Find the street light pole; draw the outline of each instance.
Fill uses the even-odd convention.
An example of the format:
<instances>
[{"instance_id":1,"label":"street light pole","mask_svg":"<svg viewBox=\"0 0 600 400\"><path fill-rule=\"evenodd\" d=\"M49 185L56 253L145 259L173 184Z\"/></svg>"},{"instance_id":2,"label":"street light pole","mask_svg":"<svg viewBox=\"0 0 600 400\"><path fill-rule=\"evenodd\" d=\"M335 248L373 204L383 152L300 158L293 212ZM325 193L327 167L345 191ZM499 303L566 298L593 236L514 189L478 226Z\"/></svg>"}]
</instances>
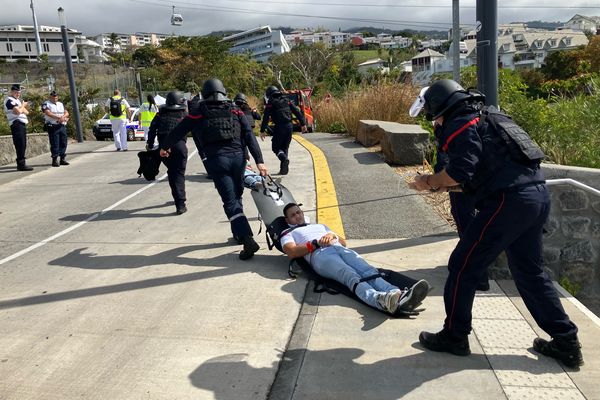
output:
<instances>
[{"instance_id":1,"label":"street light pole","mask_svg":"<svg viewBox=\"0 0 600 400\"><path fill-rule=\"evenodd\" d=\"M35 13L33 0L30 0L30 7L32 11L34 28L36 44L36 46L38 58L40 57L42 53L42 49L37 20L36 14Z\"/></svg>"},{"instance_id":2,"label":"street light pole","mask_svg":"<svg viewBox=\"0 0 600 400\"><path fill-rule=\"evenodd\" d=\"M454 50L452 55L453 65L453 79L458 83L460 83L460 40L461 34L460 30L459 7L459 0L453 0L452 4L453 22L452 38L452 42L454 46Z\"/></svg>"},{"instance_id":3,"label":"street light pole","mask_svg":"<svg viewBox=\"0 0 600 400\"><path fill-rule=\"evenodd\" d=\"M61 31L63 44L68 78L70 87L70 91L72 103L73 113L75 120L75 127L76 129L78 142L83 142L83 138L80 115L77 93L73 70L69 43L66 25L66 20L63 7L58 7L58 14L61 27Z\"/></svg>"}]
</instances>

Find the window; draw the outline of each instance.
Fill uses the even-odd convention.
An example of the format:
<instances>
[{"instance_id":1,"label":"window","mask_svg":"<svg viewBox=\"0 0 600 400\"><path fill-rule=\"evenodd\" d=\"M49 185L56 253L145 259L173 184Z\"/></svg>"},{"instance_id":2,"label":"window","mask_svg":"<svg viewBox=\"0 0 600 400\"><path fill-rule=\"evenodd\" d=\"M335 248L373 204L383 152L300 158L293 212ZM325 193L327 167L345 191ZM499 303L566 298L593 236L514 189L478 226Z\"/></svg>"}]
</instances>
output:
<instances>
[{"instance_id":1,"label":"window","mask_svg":"<svg viewBox=\"0 0 600 400\"><path fill-rule=\"evenodd\" d=\"M565 38L565 44L568 46L572 45L571 44L571 38Z\"/></svg>"},{"instance_id":2,"label":"window","mask_svg":"<svg viewBox=\"0 0 600 400\"><path fill-rule=\"evenodd\" d=\"M49 44L45 43L44 42L43 47L44 52L49 52Z\"/></svg>"},{"instance_id":3,"label":"window","mask_svg":"<svg viewBox=\"0 0 600 400\"><path fill-rule=\"evenodd\" d=\"M27 52L31 52L32 50L31 44L30 43L26 43L25 45L25 49Z\"/></svg>"},{"instance_id":4,"label":"window","mask_svg":"<svg viewBox=\"0 0 600 400\"><path fill-rule=\"evenodd\" d=\"M11 43L7 43L6 46L8 52L12 52L13 50L12 45Z\"/></svg>"}]
</instances>

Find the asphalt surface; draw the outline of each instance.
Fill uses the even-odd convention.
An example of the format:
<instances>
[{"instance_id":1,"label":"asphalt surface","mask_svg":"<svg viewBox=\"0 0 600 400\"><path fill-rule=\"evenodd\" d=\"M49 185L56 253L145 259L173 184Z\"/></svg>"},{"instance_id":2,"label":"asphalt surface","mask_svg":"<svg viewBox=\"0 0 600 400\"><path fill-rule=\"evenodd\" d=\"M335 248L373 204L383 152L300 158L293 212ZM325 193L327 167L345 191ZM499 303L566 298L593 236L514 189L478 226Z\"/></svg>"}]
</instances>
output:
<instances>
[{"instance_id":1,"label":"asphalt surface","mask_svg":"<svg viewBox=\"0 0 600 400\"><path fill-rule=\"evenodd\" d=\"M302 136L325 152L349 244L370 263L396 270L417 279L426 278L434 288L422 305L427 309L414 319L392 319L348 297L314 293L305 278L288 279L286 256L268 250L251 196L244 195L245 210L262 249L248 262L238 260L240 246L232 243L230 229L219 198L191 144L187 175L188 213L177 217L162 167L160 180L150 183L135 174L141 142L130 143L130 152L115 152L111 142L89 142L69 145L69 167L51 168L48 154L29 160L34 172L14 172L14 164L0 169L0 399L223 399L448 399L600 399L600 348L596 347L600 324L569 296L563 298L566 309L579 326L587 365L579 371L566 370L553 360L536 355L530 348L533 337L546 335L536 327L510 281L492 282L492 292L476 296L470 358L427 352L417 343L420 330L439 330L444 317L443 294L446 261L457 239L453 231L375 154L368 152L343 135L310 134ZM318 194L311 153L292 141L290 174L281 178L314 222ZM276 172L279 166L267 140L261 144L268 169Z\"/></svg>"}]
</instances>

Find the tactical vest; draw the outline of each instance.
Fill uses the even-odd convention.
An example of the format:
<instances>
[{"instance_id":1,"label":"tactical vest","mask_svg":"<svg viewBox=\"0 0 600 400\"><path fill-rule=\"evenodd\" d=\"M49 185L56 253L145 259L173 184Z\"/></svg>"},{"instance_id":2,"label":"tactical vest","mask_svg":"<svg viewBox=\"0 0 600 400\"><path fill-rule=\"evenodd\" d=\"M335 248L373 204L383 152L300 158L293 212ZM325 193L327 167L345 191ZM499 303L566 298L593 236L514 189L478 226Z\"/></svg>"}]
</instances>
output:
<instances>
[{"instance_id":1,"label":"tactical vest","mask_svg":"<svg viewBox=\"0 0 600 400\"><path fill-rule=\"evenodd\" d=\"M278 98L273 98L269 101L272 107L272 119L275 124L285 124L291 122L292 118L292 115L289 103L289 100L285 97L280 97Z\"/></svg>"},{"instance_id":2,"label":"tactical vest","mask_svg":"<svg viewBox=\"0 0 600 400\"><path fill-rule=\"evenodd\" d=\"M476 172L471 180L463 189L466 193L473 193L477 190L508 164L513 164L513 168L524 168L537 169L544 158L544 153L528 134L507 115L492 107L484 107L480 113L480 118L476 128L482 143L482 156Z\"/></svg>"},{"instance_id":3,"label":"tactical vest","mask_svg":"<svg viewBox=\"0 0 600 400\"><path fill-rule=\"evenodd\" d=\"M167 136L179 123L183 119L186 114L185 110L161 110L159 123L157 129L157 136L160 145Z\"/></svg>"},{"instance_id":4,"label":"tactical vest","mask_svg":"<svg viewBox=\"0 0 600 400\"><path fill-rule=\"evenodd\" d=\"M248 109L246 110L242 110L244 113L251 127L254 128L256 124L255 125L255 120L254 118L252 109Z\"/></svg>"},{"instance_id":5,"label":"tactical vest","mask_svg":"<svg viewBox=\"0 0 600 400\"><path fill-rule=\"evenodd\" d=\"M205 103L201 103L200 108L201 116L201 132L200 139L203 145L208 145L220 142L241 138L241 126L230 105L223 107L219 106L209 108Z\"/></svg>"}]
</instances>

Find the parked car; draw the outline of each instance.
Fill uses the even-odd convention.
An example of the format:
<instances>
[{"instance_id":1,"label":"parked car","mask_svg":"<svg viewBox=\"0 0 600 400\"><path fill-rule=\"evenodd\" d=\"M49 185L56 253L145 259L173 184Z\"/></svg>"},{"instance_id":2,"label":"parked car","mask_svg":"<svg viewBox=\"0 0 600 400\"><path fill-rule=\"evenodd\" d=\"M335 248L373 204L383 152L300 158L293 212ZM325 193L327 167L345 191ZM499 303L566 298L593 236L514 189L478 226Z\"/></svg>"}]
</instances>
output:
<instances>
[{"instance_id":1,"label":"parked car","mask_svg":"<svg viewBox=\"0 0 600 400\"><path fill-rule=\"evenodd\" d=\"M135 108L130 119L126 119L127 139L129 141L133 141L139 137L142 141L144 137L144 131L139 126L139 108ZM108 114L105 114L101 119L97 120L93 127L93 133L97 140L113 139L112 127Z\"/></svg>"}]
</instances>

